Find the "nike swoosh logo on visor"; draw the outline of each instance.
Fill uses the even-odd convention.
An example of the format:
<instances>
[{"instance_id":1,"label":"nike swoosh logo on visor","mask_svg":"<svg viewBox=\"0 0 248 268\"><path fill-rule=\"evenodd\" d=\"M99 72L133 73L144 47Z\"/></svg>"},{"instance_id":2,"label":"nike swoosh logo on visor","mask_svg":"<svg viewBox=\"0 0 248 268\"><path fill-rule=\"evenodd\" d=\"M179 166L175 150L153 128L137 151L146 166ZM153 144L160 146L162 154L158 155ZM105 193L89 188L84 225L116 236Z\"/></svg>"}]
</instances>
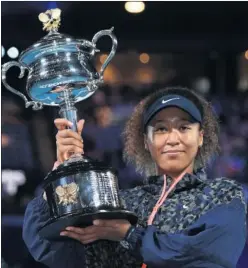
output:
<instances>
[{"instance_id":1,"label":"nike swoosh logo on visor","mask_svg":"<svg viewBox=\"0 0 248 268\"><path fill-rule=\"evenodd\" d=\"M181 98L171 98L173 99L166 100L162 100L162 104L164 104L173 100L179 99Z\"/></svg>"}]
</instances>

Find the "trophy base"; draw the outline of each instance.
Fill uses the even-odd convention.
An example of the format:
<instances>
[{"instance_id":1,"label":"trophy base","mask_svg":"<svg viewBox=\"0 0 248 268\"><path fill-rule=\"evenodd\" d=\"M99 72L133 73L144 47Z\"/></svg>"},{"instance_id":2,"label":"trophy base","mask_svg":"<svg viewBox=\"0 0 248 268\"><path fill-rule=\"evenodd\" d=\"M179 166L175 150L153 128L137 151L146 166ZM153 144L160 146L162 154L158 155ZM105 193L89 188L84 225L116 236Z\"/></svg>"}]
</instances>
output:
<instances>
[{"instance_id":1,"label":"trophy base","mask_svg":"<svg viewBox=\"0 0 248 268\"><path fill-rule=\"evenodd\" d=\"M45 225L40 229L39 234L42 238L49 240L61 241L65 240L69 240L72 238L61 236L60 237L60 233L65 230L66 227L70 226L81 227L83 228L88 226L93 225L93 221L97 219L124 219L129 221L133 225L137 223L137 216L133 213L129 211L125 210L108 211L106 210L100 210L94 213L82 214L69 214L56 219L51 220Z\"/></svg>"}]
</instances>

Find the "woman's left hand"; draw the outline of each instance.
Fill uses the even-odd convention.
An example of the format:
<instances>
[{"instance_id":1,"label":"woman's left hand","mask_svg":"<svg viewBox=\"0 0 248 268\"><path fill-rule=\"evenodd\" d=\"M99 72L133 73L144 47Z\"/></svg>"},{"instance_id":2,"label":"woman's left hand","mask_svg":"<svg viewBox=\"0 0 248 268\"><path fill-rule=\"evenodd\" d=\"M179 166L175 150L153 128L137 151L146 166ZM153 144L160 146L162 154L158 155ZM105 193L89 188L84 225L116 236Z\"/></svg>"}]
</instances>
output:
<instances>
[{"instance_id":1,"label":"woman's left hand","mask_svg":"<svg viewBox=\"0 0 248 268\"><path fill-rule=\"evenodd\" d=\"M127 232L131 225L127 220L121 220L117 219L119 220L96 220L94 221L94 225L84 228L74 227L67 227L65 231L61 232L62 237L63 236L67 236L69 237L77 240L83 244L87 244L95 241L98 240L105 239L103 240L121 241L125 236Z\"/></svg>"}]
</instances>

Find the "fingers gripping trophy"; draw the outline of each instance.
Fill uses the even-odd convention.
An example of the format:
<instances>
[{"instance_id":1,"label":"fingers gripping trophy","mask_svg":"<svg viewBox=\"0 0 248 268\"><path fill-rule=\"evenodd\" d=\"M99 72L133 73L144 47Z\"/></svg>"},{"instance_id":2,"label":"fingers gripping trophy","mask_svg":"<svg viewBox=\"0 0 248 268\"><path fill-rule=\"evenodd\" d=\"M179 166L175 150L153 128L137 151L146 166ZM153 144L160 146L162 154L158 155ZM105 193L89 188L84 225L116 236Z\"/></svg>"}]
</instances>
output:
<instances>
[{"instance_id":1,"label":"fingers gripping trophy","mask_svg":"<svg viewBox=\"0 0 248 268\"><path fill-rule=\"evenodd\" d=\"M74 105L79 102L91 96L103 83L103 74L107 66L114 56L117 48L117 39L113 33L113 29L100 31L95 34L91 42L83 39L75 39L67 35L58 32L61 20L61 9L53 9L40 14L39 19L43 24L43 29L49 33L39 41L20 54L19 61L11 61L2 66L2 82L8 90L24 99L26 108L32 106L33 110L40 110L45 105L59 107L60 116L72 122L72 130L77 132L77 110ZM50 213L50 218L47 224L41 228L40 235L45 238L54 240L63 239L59 233L68 226L88 226L96 219L127 219L133 224L137 222L137 218L135 214L125 209L121 203L118 193L118 183L116 171L102 163L75 152L70 158L48 174L44 180L43 185ZM99 51L96 47L96 43L101 36L109 36L112 40L112 50L98 73L93 65L94 54ZM28 74L26 90L30 100L26 96L9 85L6 79L6 73L13 65L20 68L19 79L24 76L26 70Z\"/></svg>"}]
</instances>

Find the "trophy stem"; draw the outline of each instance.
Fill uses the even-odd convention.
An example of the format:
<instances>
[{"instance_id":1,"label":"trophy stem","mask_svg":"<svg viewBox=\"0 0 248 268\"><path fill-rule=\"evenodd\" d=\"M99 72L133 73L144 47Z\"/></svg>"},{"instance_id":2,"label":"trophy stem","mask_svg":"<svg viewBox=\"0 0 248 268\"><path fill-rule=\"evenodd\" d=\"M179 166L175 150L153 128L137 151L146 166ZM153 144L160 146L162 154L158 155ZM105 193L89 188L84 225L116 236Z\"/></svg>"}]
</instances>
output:
<instances>
[{"instance_id":1,"label":"trophy stem","mask_svg":"<svg viewBox=\"0 0 248 268\"><path fill-rule=\"evenodd\" d=\"M65 118L71 122L72 122L73 125L72 125L71 129L76 132L78 131L77 126L78 117L77 114L77 110L75 106L74 105L75 103L72 94L71 89L65 89L65 90L61 92L61 94L60 98L64 100L63 101L60 105L60 109L59 113L62 118ZM69 162L73 162L83 160L83 156L81 154L77 153L73 153L68 160L65 161Z\"/></svg>"},{"instance_id":2,"label":"trophy stem","mask_svg":"<svg viewBox=\"0 0 248 268\"><path fill-rule=\"evenodd\" d=\"M77 114L77 110L75 106L74 105L75 103L71 94L71 90L65 90L61 92L61 95L63 95L59 97L63 99L63 101L60 105L60 109L59 113L62 118L66 118L68 120L73 123L73 126L70 128L74 131L77 132L77 120L78 122Z\"/></svg>"}]
</instances>

